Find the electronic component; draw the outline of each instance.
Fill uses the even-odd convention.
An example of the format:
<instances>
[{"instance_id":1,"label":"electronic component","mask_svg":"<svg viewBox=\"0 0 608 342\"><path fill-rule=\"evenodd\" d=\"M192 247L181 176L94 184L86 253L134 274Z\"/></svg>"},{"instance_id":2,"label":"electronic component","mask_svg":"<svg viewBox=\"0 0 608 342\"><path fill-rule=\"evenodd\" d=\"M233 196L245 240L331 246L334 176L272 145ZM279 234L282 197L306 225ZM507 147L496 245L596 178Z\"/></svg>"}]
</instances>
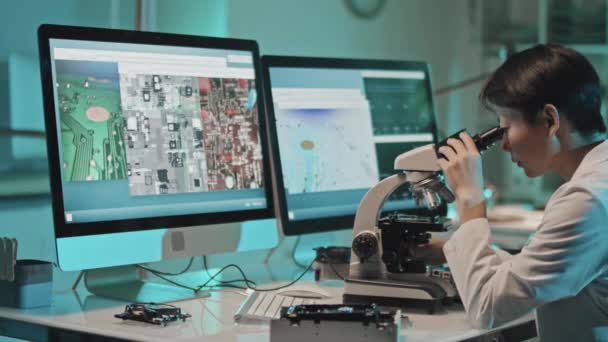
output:
<instances>
[{"instance_id":1,"label":"electronic component","mask_svg":"<svg viewBox=\"0 0 608 342\"><path fill-rule=\"evenodd\" d=\"M192 316L181 312L181 309L175 306L167 304L151 303L136 303L127 305L124 312L113 316L125 320L134 320L153 324L166 326L168 322L180 320L184 321Z\"/></svg>"},{"instance_id":2,"label":"electronic component","mask_svg":"<svg viewBox=\"0 0 608 342\"><path fill-rule=\"evenodd\" d=\"M361 341L399 341L402 317L399 309L379 307L374 304L366 305L318 304L316 305L295 305L281 309L280 319L271 321L271 341L289 341L293 342L306 341L323 341L346 340L350 342Z\"/></svg>"}]
</instances>

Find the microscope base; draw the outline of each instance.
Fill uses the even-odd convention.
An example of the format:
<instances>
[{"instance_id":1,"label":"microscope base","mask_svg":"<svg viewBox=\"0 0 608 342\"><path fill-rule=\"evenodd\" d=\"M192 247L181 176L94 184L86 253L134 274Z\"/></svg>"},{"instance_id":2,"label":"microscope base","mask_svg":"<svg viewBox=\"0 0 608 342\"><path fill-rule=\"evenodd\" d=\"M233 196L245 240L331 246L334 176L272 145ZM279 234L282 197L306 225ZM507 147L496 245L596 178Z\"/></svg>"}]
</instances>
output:
<instances>
[{"instance_id":1,"label":"microscope base","mask_svg":"<svg viewBox=\"0 0 608 342\"><path fill-rule=\"evenodd\" d=\"M447 296L445 290L436 284L429 282L419 282L413 281L409 282L390 280L386 279L380 280L358 279L349 278L345 280L345 289L342 301L346 304L369 304L374 303L383 306L399 307L404 309L419 308L426 309L429 314L433 314L443 308L443 306L452 304L455 298Z\"/></svg>"}]
</instances>

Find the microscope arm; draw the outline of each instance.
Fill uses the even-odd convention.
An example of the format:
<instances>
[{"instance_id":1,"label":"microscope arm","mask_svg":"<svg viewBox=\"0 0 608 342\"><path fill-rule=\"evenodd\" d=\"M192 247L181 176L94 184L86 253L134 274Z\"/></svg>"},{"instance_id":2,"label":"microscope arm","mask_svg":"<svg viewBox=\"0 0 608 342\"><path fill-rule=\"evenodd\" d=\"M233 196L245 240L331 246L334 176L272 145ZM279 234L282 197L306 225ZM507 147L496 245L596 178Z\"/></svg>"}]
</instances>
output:
<instances>
[{"instance_id":1,"label":"microscope arm","mask_svg":"<svg viewBox=\"0 0 608 342\"><path fill-rule=\"evenodd\" d=\"M429 209L435 209L439 204L438 195L449 201L454 198L441 182L441 178L436 175L440 168L437 162L437 156L433 144L428 144L403 153L396 158L394 166L395 170L400 170L397 174L387 177L372 187L364 196L357 210L353 230L353 238L351 250L351 260L349 276L361 278L372 278L385 273L386 267L381 259L382 251L380 232L377 226L382 207L387 198L401 185L407 182L412 183L411 189L414 193L417 200L424 199Z\"/></svg>"},{"instance_id":2,"label":"microscope arm","mask_svg":"<svg viewBox=\"0 0 608 342\"><path fill-rule=\"evenodd\" d=\"M428 144L403 153L396 158L394 164L395 170L402 170L399 173L386 178L375 185L367 192L360 203L356 214L353 232L353 238L363 231L377 232L376 224L378 222L380 211L386 199L401 185L407 182L413 183L418 182L427 178L440 170L434 148L434 144ZM409 171L411 170L421 170L419 171Z\"/></svg>"},{"instance_id":3,"label":"microscope arm","mask_svg":"<svg viewBox=\"0 0 608 342\"><path fill-rule=\"evenodd\" d=\"M385 273L385 266L380 257L382 253L379 232L377 225L381 209L386 199L401 185L407 182L409 177L404 173L399 173L386 178L375 185L366 193L361 202L356 213L353 231L353 243L351 249L351 260L349 276L353 277L366 278Z\"/></svg>"},{"instance_id":4,"label":"microscope arm","mask_svg":"<svg viewBox=\"0 0 608 342\"><path fill-rule=\"evenodd\" d=\"M356 213L354 225L353 236L357 236L359 233L367 230L376 232L377 230L376 226L380 215L380 211L386 199L401 185L407 182L407 177L405 173L400 173L388 177L373 186L364 196L360 204Z\"/></svg>"}]
</instances>

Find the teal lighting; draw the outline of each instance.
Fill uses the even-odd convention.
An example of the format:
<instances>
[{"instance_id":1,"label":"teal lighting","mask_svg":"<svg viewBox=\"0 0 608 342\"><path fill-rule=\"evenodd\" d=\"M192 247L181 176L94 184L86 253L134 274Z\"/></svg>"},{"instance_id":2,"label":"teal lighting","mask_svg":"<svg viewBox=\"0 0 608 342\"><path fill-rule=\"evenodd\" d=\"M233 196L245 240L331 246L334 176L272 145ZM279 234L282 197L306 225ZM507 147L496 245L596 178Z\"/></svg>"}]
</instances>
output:
<instances>
[{"instance_id":1,"label":"teal lighting","mask_svg":"<svg viewBox=\"0 0 608 342\"><path fill-rule=\"evenodd\" d=\"M155 229L153 230L132 232L113 234L104 234L64 238L57 239L58 260L61 260L60 268L65 271L95 268L106 267L110 265L124 265L128 259L130 264L162 259L162 244L163 238L166 233L167 229ZM114 247L110 250L106 249L110 245Z\"/></svg>"},{"instance_id":2,"label":"teal lighting","mask_svg":"<svg viewBox=\"0 0 608 342\"><path fill-rule=\"evenodd\" d=\"M494 193L491 189L487 188L483 190L483 195L486 200L491 200L494 194Z\"/></svg>"},{"instance_id":3,"label":"teal lighting","mask_svg":"<svg viewBox=\"0 0 608 342\"><path fill-rule=\"evenodd\" d=\"M241 238L236 252L243 251L274 248L278 243L277 224L276 219L266 219L264 220L246 221L241 224Z\"/></svg>"}]
</instances>

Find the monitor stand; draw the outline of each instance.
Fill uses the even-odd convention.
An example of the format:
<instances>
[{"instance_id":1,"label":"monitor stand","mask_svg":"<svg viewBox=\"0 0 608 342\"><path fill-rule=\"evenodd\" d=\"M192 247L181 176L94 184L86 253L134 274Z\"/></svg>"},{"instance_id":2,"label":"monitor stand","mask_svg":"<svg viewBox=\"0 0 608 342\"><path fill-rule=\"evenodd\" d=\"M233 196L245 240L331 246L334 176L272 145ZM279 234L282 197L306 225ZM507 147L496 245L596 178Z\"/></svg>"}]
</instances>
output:
<instances>
[{"instance_id":1,"label":"monitor stand","mask_svg":"<svg viewBox=\"0 0 608 342\"><path fill-rule=\"evenodd\" d=\"M58 245L58 261L67 266L66 270L85 269L94 262L96 257L107 254L109 247L114 252L113 258L125 263L125 265L100 268L99 263L80 273L72 288L74 291L83 278L87 291L97 296L132 302L153 302L157 303L209 296L209 292L201 291L194 293L194 291L158 280L150 273L136 266L137 263L153 262L197 256L272 248L277 245L276 224L271 220L256 220L242 223L238 222L210 225L110 234L100 240L96 235L63 239ZM144 260L134 258L133 244L148 246ZM259 236L269 237L257 243L241 243L253 240ZM168 277L180 283L179 278ZM80 258L74 258L77 252Z\"/></svg>"},{"instance_id":2,"label":"monitor stand","mask_svg":"<svg viewBox=\"0 0 608 342\"><path fill-rule=\"evenodd\" d=\"M102 297L126 301L132 303L147 303L152 302L159 303L170 302L199 297L206 297L210 296L209 292L202 290L196 293L192 290L187 289L176 286L149 281L144 278L145 271L133 265L122 266L81 271L72 288L75 291L80 281L84 278L84 283L87 290L92 294Z\"/></svg>"}]
</instances>

